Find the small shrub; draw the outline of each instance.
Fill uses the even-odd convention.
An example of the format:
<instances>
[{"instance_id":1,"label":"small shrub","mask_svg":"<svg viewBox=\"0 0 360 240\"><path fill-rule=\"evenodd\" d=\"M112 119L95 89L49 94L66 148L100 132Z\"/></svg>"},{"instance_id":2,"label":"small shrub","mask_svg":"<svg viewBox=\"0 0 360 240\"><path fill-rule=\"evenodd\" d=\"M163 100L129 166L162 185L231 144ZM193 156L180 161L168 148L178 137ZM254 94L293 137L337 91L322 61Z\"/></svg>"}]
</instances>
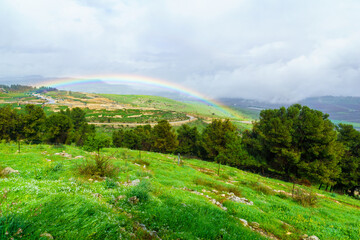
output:
<instances>
[{"instance_id":1,"label":"small shrub","mask_svg":"<svg viewBox=\"0 0 360 240\"><path fill-rule=\"evenodd\" d=\"M63 164L61 163L57 163L51 170L52 172L56 172L64 170L63 169Z\"/></svg>"},{"instance_id":2,"label":"small shrub","mask_svg":"<svg viewBox=\"0 0 360 240\"><path fill-rule=\"evenodd\" d=\"M41 170L43 169L35 169L34 175L34 179L39 180L43 179L44 175L43 171ZM45 174L46 176L46 173Z\"/></svg>"},{"instance_id":3,"label":"small shrub","mask_svg":"<svg viewBox=\"0 0 360 240\"><path fill-rule=\"evenodd\" d=\"M149 192L151 191L151 185L149 181L141 181L138 185L132 188L128 193L128 197L131 197L136 196L139 200L141 202L145 202L149 200L150 196Z\"/></svg>"},{"instance_id":4,"label":"small shrub","mask_svg":"<svg viewBox=\"0 0 360 240\"><path fill-rule=\"evenodd\" d=\"M303 206L315 206L318 200L318 199L315 193L311 192L313 191L308 192L299 188L298 188L294 190L294 192L293 197L295 201L299 203Z\"/></svg>"},{"instance_id":5,"label":"small shrub","mask_svg":"<svg viewBox=\"0 0 360 240\"><path fill-rule=\"evenodd\" d=\"M98 177L116 177L119 172L119 168L113 165L110 160L110 157L102 157L99 155L95 155L95 158L92 160L86 160L80 164L76 167L79 174L87 176Z\"/></svg>"},{"instance_id":6,"label":"small shrub","mask_svg":"<svg viewBox=\"0 0 360 240\"><path fill-rule=\"evenodd\" d=\"M109 178L106 178L105 182L104 183L104 187L107 189L113 189L117 188L118 185L117 185L116 181L113 180Z\"/></svg>"}]
</instances>

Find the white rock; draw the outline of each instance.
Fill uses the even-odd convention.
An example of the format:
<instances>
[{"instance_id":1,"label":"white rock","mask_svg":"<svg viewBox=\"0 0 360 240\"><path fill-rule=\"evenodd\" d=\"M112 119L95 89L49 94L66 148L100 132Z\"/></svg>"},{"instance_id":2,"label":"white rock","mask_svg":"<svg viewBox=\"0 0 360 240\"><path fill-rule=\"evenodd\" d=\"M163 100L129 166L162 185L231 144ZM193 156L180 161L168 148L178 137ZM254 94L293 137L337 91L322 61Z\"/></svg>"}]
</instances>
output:
<instances>
[{"instance_id":1,"label":"white rock","mask_svg":"<svg viewBox=\"0 0 360 240\"><path fill-rule=\"evenodd\" d=\"M136 186L140 183L140 179L136 179L130 182L122 184L125 186Z\"/></svg>"},{"instance_id":2,"label":"white rock","mask_svg":"<svg viewBox=\"0 0 360 240\"><path fill-rule=\"evenodd\" d=\"M310 236L306 238L303 239L305 240L320 240L317 236L313 235L311 236Z\"/></svg>"},{"instance_id":3,"label":"white rock","mask_svg":"<svg viewBox=\"0 0 360 240\"><path fill-rule=\"evenodd\" d=\"M247 220L243 219L239 219L241 223L245 226L248 226L248 224Z\"/></svg>"},{"instance_id":4,"label":"white rock","mask_svg":"<svg viewBox=\"0 0 360 240\"><path fill-rule=\"evenodd\" d=\"M18 175L19 171L17 170L15 170L9 167L7 167L1 171L1 174L4 175L8 175L13 173L17 173Z\"/></svg>"},{"instance_id":5,"label":"white rock","mask_svg":"<svg viewBox=\"0 0 360 240\"><path fill-rule=\"evenodd\" d=\"M253 205L253 202L245 198L240 198L234 195L232 197L231 195L228 199L235 202L243 203L249 205Z\"/></svg>"}]
</instances>

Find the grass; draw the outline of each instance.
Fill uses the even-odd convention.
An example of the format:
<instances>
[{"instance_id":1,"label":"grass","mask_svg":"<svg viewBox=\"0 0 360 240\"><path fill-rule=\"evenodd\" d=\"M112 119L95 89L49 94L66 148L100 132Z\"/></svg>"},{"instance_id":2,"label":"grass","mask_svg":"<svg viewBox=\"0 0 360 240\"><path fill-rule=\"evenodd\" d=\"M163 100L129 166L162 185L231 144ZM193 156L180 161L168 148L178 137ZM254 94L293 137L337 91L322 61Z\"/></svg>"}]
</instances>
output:
<instances>
[{"instance_id":1,"label":"grass","mask_svg":"<svg viewBox=\"0 0 360 240\"><path fill-rule=\"evenodd\" d=\"M0 179L0 239L20 239L40 239L40 234L49 233L56 239L116 239L120 236L125 239L151 239L157 236L163 239L265 239L265 237L241 225L239 218L245 219L249 222L257 222L264 231L271 233L281 239L298 239L304 234L317 236L321 239L357 239L360 233L360 201L347 196L331 193L304 186L295 186L301 191L316 195L316 204L311 206L300 202L288 195L292 192L292 184L246 172L226 166L221 167L220 177L217 173L218 164L192 159L183 159L183 166L178 166L173 155L145 152L141 152L141 159L137 150L106 148L102 154L108 157L113 156L112 162L120 171L112 178L89 180L89 176L78 175L75 167L86 159L93 159L93 154L71 146L57 148L47 145L23 145L21 153L16 153L17 147L15 143L0 143L0 162L2 167L10 167L21 172ZM226 199L230 191L253 202L253 206L235 202ZM208 198L216 200L226 207L226 211L213 204ZM69 158L54 154L64 151L73 156ZM128 199L135 196L140 200L137 204L130 203ZM141 181L135 186L125 184L137 179ZM276 193L272 190L281 190L288 194Z\"/></svg>"}]
</instances>

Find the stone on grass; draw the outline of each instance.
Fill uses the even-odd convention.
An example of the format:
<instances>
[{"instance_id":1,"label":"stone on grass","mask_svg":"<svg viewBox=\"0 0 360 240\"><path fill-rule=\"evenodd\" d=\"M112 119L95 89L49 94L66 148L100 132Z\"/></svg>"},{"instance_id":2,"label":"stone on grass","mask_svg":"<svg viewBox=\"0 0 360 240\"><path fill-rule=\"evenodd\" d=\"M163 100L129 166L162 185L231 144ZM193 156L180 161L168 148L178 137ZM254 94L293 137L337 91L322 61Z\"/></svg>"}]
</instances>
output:
<instances>
[{"instance_id":1,"label":"stone on grass","mask_svg":"<svg viewBox=\"0 0 360 240\"><path fill-rule=\"evenodd\" d=\"M260 224L256 222L250 222L249 225L254 228L256 229L260 227Z\"/></svg>"},{"instance_id":2,"label":"stone on grass","mask_svg":"<svg viewBox=\"0 0 360 240\"><path fill-rule=\"evenodd\" d=\"M43 232L40 236L40 237L48 239L54 239L54 237L50 234L46 232L44 234Z\"/></svg>"},{"instance_id":3,"label":"stone on grass","mask_svg":"<svg viewBox=\"0 0 360 240\"><path fill-rule=\"evenodd\" d=\"M136 179L130 182L127 182L122 185L126 186L136 186L140 183L140 179Z\"/></svg>"},{"instance_id":4,"label":"stone on grass","mask_svg":"<svg viewBox=\"0 0 360 240\"><path fill-rule=\"evenodd\" d=\"M103 197L102 196L101 194L97 193L92 193L93 196L99 198Z\"/></svg>"},{"instance_id":5,"label":"stone on grass","mask_svg":"<svg viewBox=\"0 0 360 240\"><path fill-rule=\"evenodd\" d=\"M320 240L317 236L313 235L306 238L303 238L303 240Z\"/></svg>"},{"instance_id":6,"label":"stone on grass","mask_svg":"<svg viewBox=\"0 0 360 240\"><path fill-rule=\"evenodd\" d=\"M242 198L238 197L232 193L230 193L230 197L229 195L228 199L234 202L244 203L245 204L249 205L253 205L253 202L245 198Z\"/></svg>"},{"instance_id":7,"label":"stone on grass","mask_svg":"<svg viewBox=\"0 0 360 240\"><path fill-rule=\"evenodd\" d=\"M120 195L115 199L118 201L125 198L127 197L124 195Z\"/></svg>"},{"instance_id":8,"label":"stone on grass","mask_svg":"<svg viewBox=\"0 0 360 240\"><path fill-rule=\"evenodd\" d=\"M129 203L133 204L137 204L139 201L139 200L136 196L132 196L134 197L131 197L128 199Z\"/></svg>"},{"instance_id":9,"label":"stone on grass","mask_svg":"<svg viewBox=\"0 0 360 240\"><path fill-rule=\"evenodd\" d=\"M17 170L15 170L10 167L8 167L4 168L1 172L1 175L8 175L13 173L17 173L18 175L19 171Z\"/></svg>"},{"instance_id":10,"label":"stone on grass","mask_svg":"<svg viewBox=\"0 0 360 240\"><path fill-rule=\"evenodd\" d=\"M247 220L243 219L239 219L242 224L242 225L247 226L248 226L248 224Z\"/></svg>"}]
</instances>

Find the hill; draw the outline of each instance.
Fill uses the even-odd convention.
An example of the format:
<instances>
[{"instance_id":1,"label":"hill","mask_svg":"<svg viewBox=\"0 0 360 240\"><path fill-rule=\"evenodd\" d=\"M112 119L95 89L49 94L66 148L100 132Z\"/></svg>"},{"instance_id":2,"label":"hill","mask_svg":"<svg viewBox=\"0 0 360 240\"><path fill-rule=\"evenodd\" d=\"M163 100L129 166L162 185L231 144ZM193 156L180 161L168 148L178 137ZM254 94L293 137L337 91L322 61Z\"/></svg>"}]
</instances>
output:
<instances>
[{"instance_id":1,"label":"hill","mask_svg":"<svg viewBox=\"0 0 360 240\"><path fill-rule=\"evenodd\" d=\"M13 143L0 143L0 160L2 167L10 167L20 172L1 178L0 233L1 239L37 239L51 236L58 239L184 239L301 239L304 234L315 235L321 239L358 239L360 224L360 205L359 201L349 197L296 185L294 189L292 184L264 177L222 165L218 174L218 164L192 159L183 159L182 165L177 165L177 158L173 155L134 151L124 149L106 148L102 154L109 157L120 172L113 178L97 178L81 175L76 170L78 166L94 159L94 154L71 146L58 147L46 145L23 145L21 153L17 153L17 146Z\"/></svg>"},{"instance_id":2,"label":"hill","mask_svg":"<svg viewBox=\"0 0 360 240\"><path fill-rule=\"evenodd\" d=\"M128 95L106 94L99 94L102 96L108 98L121 104L129 104L136 107L149 107L157 109L165 110L169 110L195 114L196 116L213 118L214 117L229 118L233 117L223 109L220 109L210 105L205 104L201 102L195 101L179 101L164 97L159 96L143 95ZM247 116L239 112L236 113L243 119L249 118Z\"/></svg>"}]
</instances>

